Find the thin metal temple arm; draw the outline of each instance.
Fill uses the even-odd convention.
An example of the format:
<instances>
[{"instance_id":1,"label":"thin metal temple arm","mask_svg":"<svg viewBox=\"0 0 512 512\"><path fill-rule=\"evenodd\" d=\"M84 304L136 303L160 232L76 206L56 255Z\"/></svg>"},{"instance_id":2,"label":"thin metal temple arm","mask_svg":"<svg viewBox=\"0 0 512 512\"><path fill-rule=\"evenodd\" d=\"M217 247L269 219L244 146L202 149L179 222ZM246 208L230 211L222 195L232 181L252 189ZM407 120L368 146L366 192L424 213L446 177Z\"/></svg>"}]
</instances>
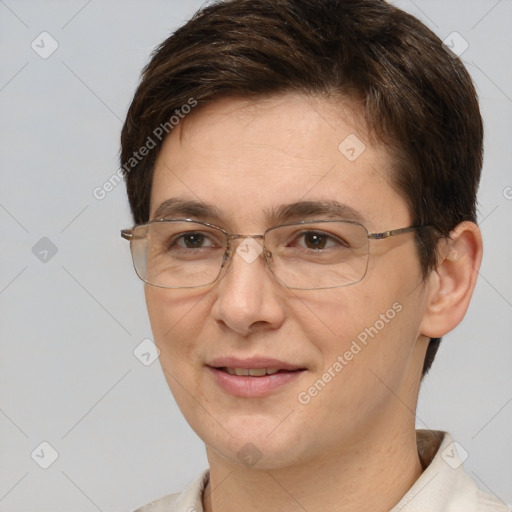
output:
<instances>
[{"instance_id":1,"label":"thin metal temple arm","mask_svg":"<svg viewBox=\"0 0 512 512\"><path fill-rule=\"evenodd\" d=\"M421 228L428 227L426 226L411 226L409 227L396 229L394 230L389 230L384 232L378 233L372 233L368 234L368 239L381 239L393 236L401 235L402 234L416 231Z\"/></svg>"}]
</instances>

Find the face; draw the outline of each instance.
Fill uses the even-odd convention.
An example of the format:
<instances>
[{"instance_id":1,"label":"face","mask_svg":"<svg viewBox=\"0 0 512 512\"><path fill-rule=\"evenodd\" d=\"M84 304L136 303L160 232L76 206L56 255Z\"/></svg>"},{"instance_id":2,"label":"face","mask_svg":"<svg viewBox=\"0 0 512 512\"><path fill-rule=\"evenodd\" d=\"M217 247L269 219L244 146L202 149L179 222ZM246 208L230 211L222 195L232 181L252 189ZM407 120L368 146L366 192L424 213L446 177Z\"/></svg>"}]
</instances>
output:
<instances>
[{"instance_id":1,"label":"face","mask_svg":"<svg viewBox=\"0 0 512 512\"><path fill-rule=\"evenodd\" d=\"M382 240L371 240L368 270L362 282L345 287L317 290L290 290L278 282L261 256L249 263L235 251L216 283L196 289L167 289L146 285L145 292L150 319L165 377L185 418L206 444L209 456L242 465L245 455L256 457L260 468L274 468L311 461L375 438L376 433L412 424L426 342L419 329L427 297L412 233ZM160 211L157 218L189 218L209 222L236 234L260 234L281 220L266 215L284 205L303 202L337 202L361 218L370 233L410 226L411 218L405 201L391 186L392 160L385 147L371 144L345 104L292 94L259 100L224 99L192 112L166 139L156 164L151 199L152 219L163 202L173 198L211 205L211 211ZM293 220L315 220L333 217L322 212ZM254 375L231 375L236 369L255 369ZM354 134L365 146L354 147ZM275 374L261 376L263 367Z\"/></svg>"}]
</instances>

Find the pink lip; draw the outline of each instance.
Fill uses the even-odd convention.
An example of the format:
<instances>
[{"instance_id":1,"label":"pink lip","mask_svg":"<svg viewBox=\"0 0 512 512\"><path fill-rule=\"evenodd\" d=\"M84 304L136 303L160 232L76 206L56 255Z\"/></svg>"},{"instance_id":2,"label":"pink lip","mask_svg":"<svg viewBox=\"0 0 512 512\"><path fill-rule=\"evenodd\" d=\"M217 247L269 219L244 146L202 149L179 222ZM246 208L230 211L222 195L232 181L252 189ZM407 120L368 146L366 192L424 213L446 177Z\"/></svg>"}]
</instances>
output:
<instances>
[{"instance_id":1,"label":"pink lip","mask_svg":"<svg viewBox=\"0 0 512 512\"><path fill-rule=\"evenodd\" d=\"M298 366L271 358L257 357L242 359L231 357L213 359L207 366L218 385L226 392L237 397L254 398L268 396L273 392L300 377L305 369ZM272 368L281 370L277 373L260 377L231 375L220 369L225 367L236 368L249 368L253 369L264 368Z\"/></svg>"}]
</instances>

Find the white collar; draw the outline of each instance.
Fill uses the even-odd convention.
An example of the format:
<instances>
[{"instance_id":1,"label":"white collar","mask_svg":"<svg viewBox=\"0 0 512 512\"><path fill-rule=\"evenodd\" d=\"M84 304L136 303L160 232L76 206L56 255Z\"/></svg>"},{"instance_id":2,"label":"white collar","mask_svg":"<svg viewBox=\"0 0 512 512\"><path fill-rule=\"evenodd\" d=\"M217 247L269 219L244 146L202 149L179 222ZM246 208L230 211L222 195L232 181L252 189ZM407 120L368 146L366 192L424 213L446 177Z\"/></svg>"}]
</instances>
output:
<instances>
[{"instance_id":1,"label":"white collar","mask_svg":"<svg viewBox=\"0 0 512 512\"><path fill-rule=\"evenodd\" d=\"M464 450L458 443L454 442L450 434L438 431L418 430L417 437L418 453L424 469L423 473L399 502L390 512L512 512L505 504L496 498L479 490L474 482L464 469L459 451ZM134 512L203 512L202 499L203 493L209 479L209 470L205 470L180 493L167 496L138 509Z\"/></svg>"}]
</instances>

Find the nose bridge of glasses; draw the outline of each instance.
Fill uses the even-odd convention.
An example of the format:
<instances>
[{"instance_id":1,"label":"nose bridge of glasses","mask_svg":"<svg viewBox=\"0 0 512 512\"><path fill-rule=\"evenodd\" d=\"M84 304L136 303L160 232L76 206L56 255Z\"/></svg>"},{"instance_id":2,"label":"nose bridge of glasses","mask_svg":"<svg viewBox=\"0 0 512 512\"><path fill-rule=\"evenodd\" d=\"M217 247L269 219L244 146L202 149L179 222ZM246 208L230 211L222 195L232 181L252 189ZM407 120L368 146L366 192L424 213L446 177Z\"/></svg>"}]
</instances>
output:
<instances>
[{"instance_id":1,"label":"nose bridge of glasses","mask_svg":"<svg viewBox=\"0 0 512 512\"><path fill-rule=\"evenodd\" d=\"M228 241L232 242L232 240L252 238L255 239L259 239L263 240L264 239L264 235L260 234L256 235L234 234L229 234L228 237Z\"/></svg>"},{"instance_id":2,"label":"nose bridge of glasses","mask_svg":"<svg viewBox=\"0 0 512 512\"><path fill-rule=\"evenodd\" d=\"M264 243L265 235L260 234L256 235L235 234L231 234L227 236L228 241L228 245L224 261L224 264L227 259L231 259L234 251L247 263L253 263L262 253L266 261L270 255L269 251L265 248Z\"/></svg>"}]
</instances>

